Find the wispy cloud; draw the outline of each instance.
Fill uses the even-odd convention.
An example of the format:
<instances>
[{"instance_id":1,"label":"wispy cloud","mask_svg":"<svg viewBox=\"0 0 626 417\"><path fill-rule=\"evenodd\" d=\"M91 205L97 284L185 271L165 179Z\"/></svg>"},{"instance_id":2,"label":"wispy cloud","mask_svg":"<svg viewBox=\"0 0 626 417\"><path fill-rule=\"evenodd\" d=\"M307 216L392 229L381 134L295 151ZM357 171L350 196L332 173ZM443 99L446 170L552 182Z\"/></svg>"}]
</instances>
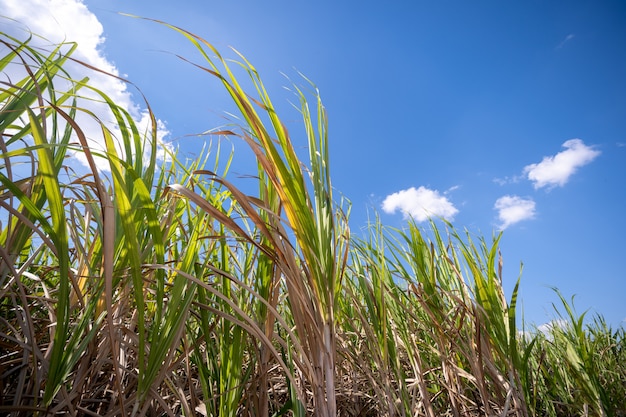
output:
<instances>
[{"instance_id":1,"label":"wispy cloud","mask_svg":"<svg viewBox=\"0 0 626 417\"><path fill-rule=\"evenodd\" d=\"M494 209L498 211L498 218L500 222L499 228L503 230L512 225L521 221L534 218L536 213L535 204L534 200L528 198L524 198L514 195L508 195L501 197L495 202Z\"/></svg>"},{"instance_id":2,"label":"wispy cloud","mask_svg":"<svg viewBox=\"0 0 626 417\"><path fill-rule=\"evenodd\" d=\"M565 44L575 38L575 35L573 34L569 34L557 45L556 49L560 49L564 47Z\"/></svg>"},{"instance_id":3,"label":"wispy cloud","mask_svg":"<svg viewBox=\"0 0 626 417\"><path fill-rule=\"evenodd\" d=\"M525 179L523 175L517 175L515 176L511 176L513 177L506 176L502 178L495 178L494 177L493 182L501 186L513 183L518 183L521 179Z\"/></svg>"},{"instance_id":4,"label":"wispy cloud","mask_svg":"<svg viewBox=\"0 0 626 417\"><path fill-rule=\"evenodd\" d=\"M572 139L563 143L563 147L567 149L560 152L553 156L544 157L541 162L526 166L523 171L529 180L533 182L534 188L537 189L544 187L552 188L556 186L564 186L570 178L579 168L592 162L600 153L600 152L584 144L582 140L578 139Z\"/></svg>"},{"instance_id":5,"label":"wispy cloud","mask_svg":"<svg viewBox=\"0 0 626 417\"><path fill-rule=\"evenodd\" d=\"M387 213L392 214L399 210L403 214L405 218L411 217L420 222L425 221L433 217L442 217L448 220L452 220L458 211L448 199L437 190L432 190L421 186L418 188L413 187L389 195L385 198L382 204L383 211Z\"/></svg>"},{"instance_id":6,"label":"wispy cloud","mask_svg":"<svg viewBox=\"0 0 626 417\"><path fill-rule=\"evenodd\" d=\"M2 8L2 15L21 23L19 24L2 18L3 31L19 39L25 39L30 31L39 36L33 37L30 46L50 50L53 45L64 42L75 42L79 45L72 56L75 59L119 77L119 69L106 58L102 50L105 41L103 26L80 0L51 1L45 0L1 0ZM112 100L130 113L141 131L147 131L150 121L147 111L134 101L124 82L113 77L93 71L76 62L68 61L65 68L75 80L88 76L92 86L106 93ZM80 93L91 99L83 99L78 105L92 112L105 122L115 120L105 104L94 95L83 88ZM77 116L78 122L92 142L91 146L100 150L104 149L100 127L93 119L79 112ZM7 67L4 76L12 80L19 80L23 75L17 68ZM163 122L158 121L158 134L161 139L168 133ZM109 125L115 136L119 133L114 124ZM100 161L102 170L108 166ZM59 79L56 86L63 88ZM70 88L69 82L64 88Z\"/></svg>"}]
</instances>

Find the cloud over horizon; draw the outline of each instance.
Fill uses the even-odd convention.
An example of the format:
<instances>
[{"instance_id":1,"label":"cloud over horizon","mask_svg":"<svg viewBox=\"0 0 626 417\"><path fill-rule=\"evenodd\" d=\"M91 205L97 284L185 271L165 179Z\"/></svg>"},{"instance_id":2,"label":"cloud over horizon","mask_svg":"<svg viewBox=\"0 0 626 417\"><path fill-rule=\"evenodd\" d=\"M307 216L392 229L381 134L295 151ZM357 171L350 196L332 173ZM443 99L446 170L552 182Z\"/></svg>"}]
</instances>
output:
<instances>
[{"instance_id":1,"label":"cloud over horizon","mask_svg":"<svg viewBox=\"0 0 626 417\"><path fill-rule=\"evenodd\" d=\"M118 68L106 58L102 50L105 41L103 25L81 0L61 0L53 2L42 0L0 0L3 16L2 23L4 32L18 39L25 39L31 31L34 35L29 46L46 50L51 50L58 44L65 42L77 42L77 48L71 57L115 76L121 75ZM94 71L76 62L68 61L64 67L74 79L89 77L91 85L107 94L115 103L129 112L141 132L147 131L150 123L147 110L135 101L124 82L111 76ZM119 137L119 131L113 123L107 122L115 120L107 105L96 95L86 89L81 89L80 94L91 99L80 100L78 106L88 109L107 124L115 136ZM104 149L101 128L97 122L83 113L78 111L76 119L95 149ZM14 81L25 77L23 70L7 67L2 77ZM159 141L163 139L168 133L163 122L158 120L157 125ZM56 82L58 89L69 89L71 85L68 81L65 86L59 78ZM108 169L108 164L99 160L100 169ZM79 154L77 159L85 163ZM158 155L164 154L162 147Z\"/></svg>"},{"instance_id":2,"label":"cloud over horizon","mask_svg":"<svg viewBox=\"0 0 626 417\"><path fill-rule=\"evenodd\" d=\"M524 198L514 195L505 195L497 200L494 205L494 209L498 211L498 218L500 221L499 229L503 230L512 225L521 221L534 218L536 213L536 205L533 199L528 198Z\"/></svg>"},{"instance_id":3,"label":"cloud over horizon","mask_svg":"<svg viewBox=\"0 0 626 417\"><path fill-rule=\"evenodd\" d=\"M382 204L382 208L385 213L392 214L399 210L405 218L411 217L419 222L423 222L433 217L442 217L448 220L453 220L458 211L448 199L436 190L432 190L421 186L418 188L412 187L389 195L385 198Z\"/></svg>"},{"instance_id":4,"label":"cloud over horizon","mask_svg":"<svg viewBox=\"0 0 626 417\"><path fill-rule=\"evenodd\" d=\"M524 175L532 182L535 189L546 187L550 189L558 186L562 187L568 182L570 178L579 168L592 162L600 153L600 152L584 144L582 140L578 139L570 139L561 145L566 149L553 156L545 156L542 161L538 163L527 165L523 170Z\"/></svg>"}]
</instances>

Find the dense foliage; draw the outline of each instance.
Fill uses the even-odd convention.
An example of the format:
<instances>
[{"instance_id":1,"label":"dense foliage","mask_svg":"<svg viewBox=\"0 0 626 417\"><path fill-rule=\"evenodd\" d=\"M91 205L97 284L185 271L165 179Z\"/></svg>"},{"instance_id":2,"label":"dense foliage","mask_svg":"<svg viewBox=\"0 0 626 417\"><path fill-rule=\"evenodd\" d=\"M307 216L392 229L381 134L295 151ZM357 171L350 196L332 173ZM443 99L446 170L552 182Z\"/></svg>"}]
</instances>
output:
<instances>
[{"instance_id":1,"label":"dense foliage","mask_svg":"<svg viewBox=\"0 0 626 417\"><path fill-rule=\"evenodd\" d=\"M184 30L172 28L194 44L206 63L200 69L219 79L240 111L243 122L239 127L214 133L241 138L254 151L258 164L258 194L248 195L226 180L214 148L188 164L171 152L166 162L159 162L155 118L149 131L141 131L128 113L85 80L75 80L63 69L75 46L68 43L46 52L30 47L30 41L0 35L0 70L21 66L23 79L0 78L0 414L22 415L203 415L430 416L513 415L517 416L626 415L626 342L623 328L611 329L598 317L590 321L575 313L572 304L562 297L561 317L547 332L517 328L516 301L519 279L509 300L504 296L498 235L490 241L457 233L451 225L433 223L426 231L410 221L404 230L392 230L374 221L363 238L350 235L347 206L334 197L330 179L326 114L318 94L311 100L297 87L304 129L296 134L307 141L310 159L303 165L254 67L242 57L236 67L252 84L254 93L244 91L233 70L208 42ZM92 147L76 115L100 124L102 150ZM81 103L87 97L107 103L109 116L91 114ZM72 170L68 157L79 154L88 165ZM100 120L114 120L114 129Z\"/></svg>"}]
</instances>

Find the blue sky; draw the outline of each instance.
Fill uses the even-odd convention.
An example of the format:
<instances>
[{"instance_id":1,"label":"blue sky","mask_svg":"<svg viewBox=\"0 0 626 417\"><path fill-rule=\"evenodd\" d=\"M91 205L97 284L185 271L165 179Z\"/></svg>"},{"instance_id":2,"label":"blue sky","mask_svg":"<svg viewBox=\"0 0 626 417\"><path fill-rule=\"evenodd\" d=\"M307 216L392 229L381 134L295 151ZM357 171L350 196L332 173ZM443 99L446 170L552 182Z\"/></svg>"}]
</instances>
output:
<instances>
[{"instance_id":1,"label":"blue sky","mask_svg":"<svg viewBox=\"0 0 626 417\"><path fill-rule=\"evenodd\" d=\"M555 317L551 305L557 298L549 287L557 286L567 298L575 295L576 310L602 314L612 326L625 321L626 195L626 5L620 1L480 1L313 2L273 1L167 1L133 2L114 0L0 0L2 11L50 39L63 35L84 45L81 57L125 75L141 88L163 125L163 137L190 157L200 151L202 139L185 135L202 132L228 122L224 112L233 109L215 82L170 54L176 52L200 62L192 47L178 35L158 25L118 15L118 11L164 20L201 35L231 57L227 47L233 46L256 66L298 144L298 116L289 103L295 96L284 89L302 72L318 86L329 114L332 177L335 188L352 201L351 227L357 235L376 210L386 225L402 227L410 216L422 223L428 213L447 217L457 227L487 237L504 228L501 246L504 259L505 286L510 290L524 262L520 294L526 320L540 325ZM251 174L255 168L250 155L237 143L234 173ZM114 96L133 107L139 97L113 84ZM7 30L18 30L18 25L7 23ZM136 117L141 120L142 108L135 108Z\"/></svg>"}]
</instances>

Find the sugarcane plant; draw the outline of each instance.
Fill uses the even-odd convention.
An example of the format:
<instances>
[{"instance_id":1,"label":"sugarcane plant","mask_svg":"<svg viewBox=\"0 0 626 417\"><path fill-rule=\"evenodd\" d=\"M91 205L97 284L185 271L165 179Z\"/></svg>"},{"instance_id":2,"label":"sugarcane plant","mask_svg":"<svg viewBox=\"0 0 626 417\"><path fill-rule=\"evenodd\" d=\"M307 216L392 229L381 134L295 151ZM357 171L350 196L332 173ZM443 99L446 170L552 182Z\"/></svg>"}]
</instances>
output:
<instances>
[{"instance_id":1,"label":"sugarcane plant","mask_svg":"<svg viewBox=\"0 0 626 417\"><path fill-rule=\"evenodd\" d=\"M517 270L508 297L503 289L510 278L503 267L499 233L490 240L457 232L452 224L435 219L424 229L411 219L400 229L387 228L377 215L360 236L349 232L349 203L333 190L330 172L328 116L316 86L304 76L290 86L302 124L301 130L288 131L256 68L235 50L230 60L201 36L163 22L151 21L166 26L195 46L199 60L178 57L215 80L239 112L237 121L220 128L207 127L205 146L197 158L187 160L159 140L157 119L145 99L148 126L85 78L74 79L69 68L78 65L136 88L131 82L73 59L76 43L63 42L48 50L33 47L34 34L19 39L0 32L0 250L0 414L69 415L335 416L626 415L626 345L623 328L614 330L599 317L576 315L572 302L561 295L552 327L530 329L520 318L517 298L521 282ZM251 168L257 191L250 195L229 175L234 153L223 146L231 140L251 148L257 165ZM309 153L303 157L296 151L304 145Z\"/></svg>"}]
</instances>

